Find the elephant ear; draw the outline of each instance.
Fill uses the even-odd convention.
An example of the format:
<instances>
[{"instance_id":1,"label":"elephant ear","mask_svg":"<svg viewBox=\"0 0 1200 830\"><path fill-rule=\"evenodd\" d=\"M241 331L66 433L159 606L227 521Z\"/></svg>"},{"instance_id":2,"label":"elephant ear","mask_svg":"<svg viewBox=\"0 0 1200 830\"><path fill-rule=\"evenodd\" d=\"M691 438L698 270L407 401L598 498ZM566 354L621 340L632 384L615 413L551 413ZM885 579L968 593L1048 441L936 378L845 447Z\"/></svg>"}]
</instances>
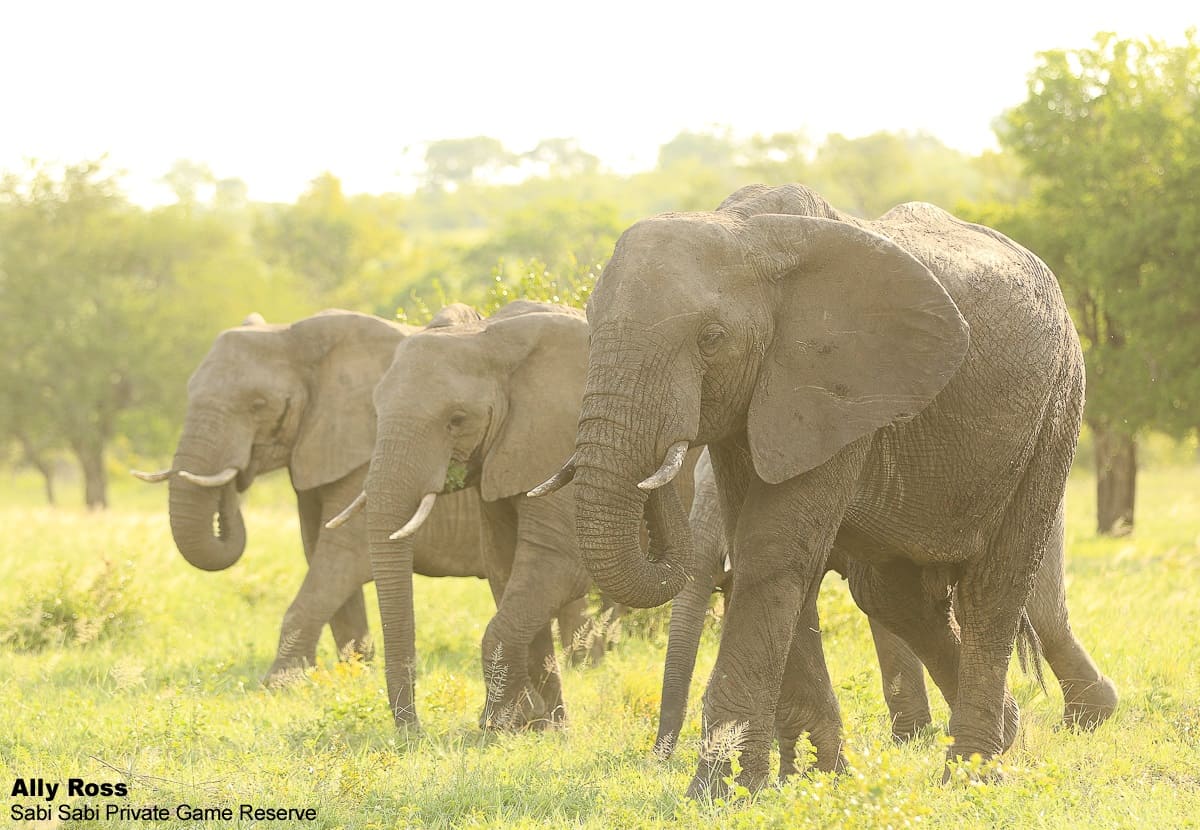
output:
<instances>
[{"instance_id":1,"label":"elephant ear","mask_svg":"<svg viewBox=\"0 0 1200 830\"><path fill-rule=\"evenodd\" d=\"M484 501L493 501L527 492L555 472L573 451L587 368L588 352L588 326L581 314L561 310L534 310L514 316L504 315L502 309L483 335L489 342L488 350L504 362L499 372L507 408L495 437L489 442L483 462L480 491Z\"/></svg>"},{"instance_id":2,"label":"elephant ear","mask_svg":"<svg viewBox=\"0 0 1200 830\"><path fill-rule=\"evenodd\" d=\"M832 219L762 214L745 220L752 235L749 258L761 275L777 283L779 301L774 338L763 359L748 413L748 439L757 475L769 483L779 483L822 464L851 442L884 426L913 418L936 396L956 372L965 355L969 338L968 325L944 287L920 261L889 239L853 225Z\"/></svg>"},{"instance_id":3,"label":"elephant ear","mask_svg":"<svg viewBox=\"0 0 1200 830\"><path fill-rule=\"evenodd\" d=\"M344 311L327 311L294 323L289 329L299 359L305 364L309 384L308 405L303 415L289 465L294 489L306 490L338 480L369 461L373 452L376 424L372 396L375 385L389 366L396 346L404 336L404 330L398 325L374 316Z\"/></svg>"}]
</instances>

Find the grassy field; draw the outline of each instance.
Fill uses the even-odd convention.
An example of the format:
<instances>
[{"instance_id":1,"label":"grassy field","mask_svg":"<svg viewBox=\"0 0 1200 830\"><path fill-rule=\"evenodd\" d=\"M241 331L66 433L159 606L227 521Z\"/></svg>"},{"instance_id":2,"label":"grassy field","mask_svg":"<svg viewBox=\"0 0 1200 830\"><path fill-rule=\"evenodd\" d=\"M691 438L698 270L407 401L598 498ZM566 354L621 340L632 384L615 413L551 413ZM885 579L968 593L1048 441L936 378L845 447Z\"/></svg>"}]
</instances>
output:
<instances>
[{"instance_id":1,"label":"grassy field","mask_svg":"<svg viewBox=\"0 0 1200 830\"><path fill-rule=\"evenodd\" d=\"M282 478L257 484L246 510L251 543L243 560L224 574L203 573L188 566L174 550L167 526L164 489L120 483L109 513L41 507L38 482L25 478L0 480L0 713L0 783L5 795L0 825L11 820L11 806L48 802L7 796L16 778L128 783L129 798L57 797L48 827L286 827L290 822L259 820L58 820L58 805L195 807L315 807L314 827L928 827L1186 827L1200 824L1200 466L1148 470L1139 481L1139 527L1128 539L1098 539L1092 531L1092 480L1083 473L1072 481L1069 505L1069 596L1074 628L1123 695L1117 715L1092 735L1060 730L1061 699L1054 683L1048 695L1014 670L1011 677L1024 716L1018 744L1002 760L1008 774L1001 784L940 783L944 739L940 727L901 747L891 745L867 626L839 579L828 579L821 599L826 651L843 710L852 772L841 776L811 775L730 804L694 804L680 797L694 769L699 733L699 696L718 642L715 626L706 633L681 748L666 764L652 759L664 642L660 614L630 619L602 667L563 670L570 726L544 734L483 735L475 725L484 692L476 650L492 604L484 582L417 578L418 705L426 731L418 738L399 738L386 711L382 665L337 663L326 632L318 666L286 690L266 691L257 682L274 655L279 621L303 574L297 522ZM936 723L945 724L947 710L931 687ZM373 591L367 593L374 632L379 631Z\"/></svg>"}]
</instances>

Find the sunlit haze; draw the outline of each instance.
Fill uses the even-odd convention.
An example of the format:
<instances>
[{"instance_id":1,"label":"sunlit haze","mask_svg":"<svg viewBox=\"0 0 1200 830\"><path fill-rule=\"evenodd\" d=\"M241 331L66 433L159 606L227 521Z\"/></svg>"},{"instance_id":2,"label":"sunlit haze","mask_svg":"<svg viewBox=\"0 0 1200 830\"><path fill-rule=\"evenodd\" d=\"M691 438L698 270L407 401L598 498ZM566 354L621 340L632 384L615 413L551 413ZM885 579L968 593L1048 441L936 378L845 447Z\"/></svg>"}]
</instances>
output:
<instances>
[{"instance_id":1,"label":"sunlit haze","mask_svg":"<svg viewBox=\"0 0 1200 830\"><path fill-rule=\"evenodd\" d=\"M291 200L325 169L342 178L348 193L410 190L426 141L488 134L520 153L544 138L573 137L612 169L626 171L653 166L658 147L683 130L728 125L737 135L803 130L816 142L831 131L854 137L880 130L924 130L972 154L993 144L992 120L1020 100L1040 49L1087 47L1101 29L1177 42L1200 18L1200 5L1180 2L946 2L813 4L758 0L719 4L638 2L572 3L526 0L510 3L218 2L203 3L123 2L9 2L0 7L0 74L4 115L0 125L0 169L12 169L28 158L71 162L107 153L135 199L146 204L170 196L159 180L177 158L207 163L217 176L245 179L254 200Z\"/></svg>"}]
</instances>

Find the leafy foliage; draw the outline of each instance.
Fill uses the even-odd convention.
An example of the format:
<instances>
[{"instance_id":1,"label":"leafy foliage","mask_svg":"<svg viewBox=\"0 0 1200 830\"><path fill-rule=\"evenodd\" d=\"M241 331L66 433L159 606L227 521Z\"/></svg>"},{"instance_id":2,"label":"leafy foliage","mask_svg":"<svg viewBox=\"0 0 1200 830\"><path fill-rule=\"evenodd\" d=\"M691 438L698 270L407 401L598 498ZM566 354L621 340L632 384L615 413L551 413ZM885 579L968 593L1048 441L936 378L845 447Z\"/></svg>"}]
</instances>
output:
<instances>
[{"instance_id":1,"label":"leafy foliage","mask_svg":"<svg viewBox=\"0 0 1200 830\"><path fill-rule=\"evenodd\" d=\"M1125 40L1103 33L1092 48L1044 52L1029 81L1029 99L1005 115L999 137L1033 177L1034 192L1001 227L1009 226L1048 262L1062 283L1084 342L1087 363L1089 420L1130 432L1149 426L1182 435L1200 423L1200 285L1194 275L1200 257L1200 83L1200 46L1191 33L1181 46L1169 46L1154 40Z\"/></svg>"},{"instance_id":2,"label":"leafy foliage","mask_svg":"<svg viewBox=\"0 0 1200 830\"><path fill-rule=\"evenodd\" d=\"M7 610L0 624L0 644L19 652L38 652L67 645L85 646L120 633L128 634L130 628L141 621L138 611L139 597L133 589L133 572L128 566L120 567L105 559L98 570L73 579L65 570L48 584L27 588L22 601L15 607Z\"/></svg>"}]
</instances>

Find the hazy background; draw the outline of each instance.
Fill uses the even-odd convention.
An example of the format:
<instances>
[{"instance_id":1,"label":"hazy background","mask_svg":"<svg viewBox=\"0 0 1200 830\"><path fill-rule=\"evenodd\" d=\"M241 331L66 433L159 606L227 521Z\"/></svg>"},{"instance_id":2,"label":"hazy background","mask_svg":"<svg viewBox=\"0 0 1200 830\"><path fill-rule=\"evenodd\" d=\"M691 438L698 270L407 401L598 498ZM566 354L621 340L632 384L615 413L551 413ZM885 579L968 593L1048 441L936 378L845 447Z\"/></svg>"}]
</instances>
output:
<instances>
[{"instance_id":1,"label":"hazy background","mask_svg":"<svg viewBox=\"0 0 1200 830\"><path fill-rule=\"evenodd\" d=\"M951 147L971 154L996 146L990 125L1003 110L1020 102L1038 50L1085 46L1097 31L1179 40L1200 18L1194 4L1175 2L939 2L786 3L758 0L719 5L621 0L594 5L524 0L510 3L282 2L5 2L0 10L0 84L7 113L0 131L0 167L12 167L28 157L69 161L107 153L115 167L127 170L126 188L139 204L158 204L172 196L158 180L179 157L204 161L217 176L242 178L254 200L291 201L323 170L335 171L349 193L411 190L420 174L423 141L486 134L523 153L545 138L569 136L615 171L627 173L654 165L658 147L682 131L728 124L739 136L804 129L815 141L832 132L856 138L880 130L929 132Z\"/></svg>"},{"instance_id":2,"label":"hazy background","mask_svg":"<svg viewBox=\"0 0 1200 830\"><path fill-rule=\"evenodd\" d=\"M1200 403L1200 56L1193 32L1200 11L1178 2L1006 3L983 7L944 2L807 5L748 0L720 8L687 3L612 2L599 5L221 2L5 3L0 11L0 461L24 488L58 499L55 481L79 482L87 505L105 506L110 473L168 463L186 403L185 382L218 333L255 311L283 323L334 305L420 323L444 302L462 300L490 309L518 295L582 304L621 230L640 217L667 210L709 209L748 182L805 182L846 212L870 218L903 201L923 199L1000 229L1042 256L1059 277L1085 346L1089 378L1085 464L1098 470L1098 528L1121 533L1132 524L1138 457L1194 458Z\"/></svg>"}]
</instances>

